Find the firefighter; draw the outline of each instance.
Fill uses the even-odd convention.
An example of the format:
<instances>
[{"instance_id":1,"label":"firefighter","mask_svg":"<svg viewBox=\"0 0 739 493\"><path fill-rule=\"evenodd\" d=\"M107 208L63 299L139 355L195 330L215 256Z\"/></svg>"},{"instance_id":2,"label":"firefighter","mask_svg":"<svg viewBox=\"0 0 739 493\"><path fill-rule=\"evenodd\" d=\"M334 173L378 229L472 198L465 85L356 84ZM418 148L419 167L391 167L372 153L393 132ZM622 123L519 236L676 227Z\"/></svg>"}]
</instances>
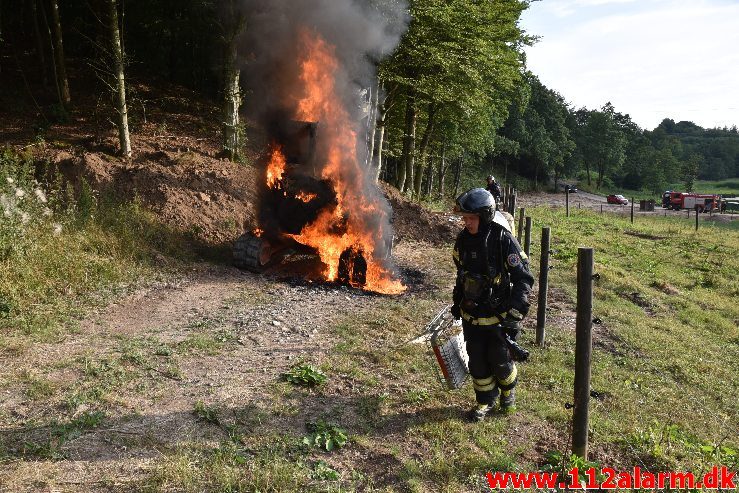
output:
<instances>
[{"instance_id":1,"label":"firefighter","mask_svg":"<svg viewBox=\"0 0 739 493\"><path fill-rule=\"evenodd\" d=\"M467 416L474 421L480 421L496 409L498 402L500 411L511 411L515 409L515 388L517 381L517 368L510 349L522 349L515 343L521 320L527 315L531 290L534 281L529 269L527 257L510 231L510 226L502 214L496 211L495 201L491 193L481 188L474 188L457 197L455 211L463 216L465 228L458 236L454 246L453 257L458 272L453 294L452 315L461 320L469 359L469 370L472 377L477 403Z\"/></svg>"},{"instance_id":2,"label":"firefighter","mask_svg":"<svg viewBox=\"0 0 739 493\"><path fill-rule=\"evenodd\" d=\"M501 202L502 196L502 190L500 186L496 181L494 175L488 175L486 180L487 184L486 190L490 192L498 205Z\"/></svg>"}]
</instances>

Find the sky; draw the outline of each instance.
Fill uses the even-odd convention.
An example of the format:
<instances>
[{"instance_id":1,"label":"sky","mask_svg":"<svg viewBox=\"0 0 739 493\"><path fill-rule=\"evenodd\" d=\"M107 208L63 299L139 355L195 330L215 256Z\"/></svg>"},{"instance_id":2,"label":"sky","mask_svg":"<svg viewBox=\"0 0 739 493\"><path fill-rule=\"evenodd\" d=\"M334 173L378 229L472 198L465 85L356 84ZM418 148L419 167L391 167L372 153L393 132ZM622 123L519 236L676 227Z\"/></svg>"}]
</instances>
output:
<instances>
[{"instance_id":1,"label":"sky","mask_svg":"<svg viewBox=\"0 0 739 493\"><path fill-rule=\"evenodd\" d=\"M642 128L651 130L665 118L691 121L705 128L739 125L739 0L542 0L533 2L522 18L522 26L528 34L540 36L540 40L526 51L528 68L549 88L558 92L574 107L600 108L609 100L618 112L628 114Z\"/></svg>"}]
</instances>

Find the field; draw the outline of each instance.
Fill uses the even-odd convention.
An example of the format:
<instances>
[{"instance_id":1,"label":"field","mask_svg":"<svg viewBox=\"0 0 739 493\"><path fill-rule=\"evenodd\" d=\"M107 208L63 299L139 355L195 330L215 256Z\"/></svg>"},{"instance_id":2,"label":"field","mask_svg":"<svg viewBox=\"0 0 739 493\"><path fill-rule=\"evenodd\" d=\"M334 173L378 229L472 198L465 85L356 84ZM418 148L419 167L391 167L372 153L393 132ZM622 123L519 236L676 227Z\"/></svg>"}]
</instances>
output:
<instances>
[{"instance_id":1,"label":"field","mask_svg":"<svg viewBox=\"0 0 739 493\"><path fill-rule=\"evenodd\" d=\"M54 235L38 225L45 247L22 258L30 266L54 255L54 248L88 253L65 257L64 268L43 268L45 287L34 304L19 294L9 298L25 310L7 309L0 349L0 390L6 396L0 406L0 484L3 491L449 491L485 491L486 471L564 470L586 464L569 456L574 350L575 267L578 246L594 246L597 272L594 313L602 322L594 328L593 402L591 408L591 463L625 469L638 465L649 470L685 469L699 473L718 463L737 468L739 324L739 232L705 224L697 234L690 223L676 218L639 218L635 225L616 215L577 211L567 220L561 208L528 207L536 232L543 224L552 226L553 250L546 348L533 347L533 316L527 320L522 342L532 350L532 361L521 365L518 412L473 425L461 419L473 400L471 387L448 394L437 384L426 346L409 343L438 309L448 302L452 283L451 246L402 241L395 252L410 289L400 297L371 296L334 286L312 285L277 276L259 277L222 266L195 263L181 254L175 237L162 230L158 236L115 243L111 236L119 227L97 219ZM24 293L30 270L4 279L3 293ZM531 258L538 259L538 238L535 234ZM4 263L7 273L19 268Z\"/></svg>"},{"instance_id":2,"label":"field","mask_svg":"<svg viewBox=\"0 0 739 493\"><path fill-rule=\"evenodd\" d=\"M727 197L734 197L739 196L739 179L734 178L720 181L695 181L694 189L697 193L712 194L718 194ZM661 194L654 194L650 192L642 190L629 190L613 186L609 187L605 186L600 189L596 189L594 181L591 186L587 186L586 182L582 181L578 186L584 190L604 195L613 194L621 194L628 198L635 197L638 199L646 199L653 198L656 200L661 200ZM668 190L685 191L685 184L682 182L671 184L664 189Z\"/></svg>"},{"instance_id":3,"label":"field","mask_svg":"<svg viewBox=\"0 0 739 493\"><path fill-rule=\"evenodd\" d=\"M698 181L695 186L695 190L701 193L707 193L720 194L729 197L734 197L739 196L739 179L734 178L721 181Z\"/></svg>"}]
</instances>

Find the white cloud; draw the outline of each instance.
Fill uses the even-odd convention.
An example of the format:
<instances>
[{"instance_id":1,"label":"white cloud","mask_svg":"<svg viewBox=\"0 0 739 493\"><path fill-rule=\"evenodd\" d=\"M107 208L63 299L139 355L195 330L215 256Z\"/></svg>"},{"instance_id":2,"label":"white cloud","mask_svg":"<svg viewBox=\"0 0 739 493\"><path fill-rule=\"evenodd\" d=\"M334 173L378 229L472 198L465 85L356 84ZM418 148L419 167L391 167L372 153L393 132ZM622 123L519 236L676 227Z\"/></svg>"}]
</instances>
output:
<instances>
[{"instance_id":1,"label":"white cloud","mask_svg":"<svg viewBox=\"0 0 739 493\"><path fill-rule=\"evenodd\" d=\"M635 3L630 0L569 0L556 2L538 13L534 11L540 3L534 3L524 20L524 27L532 34L543 34L542 41L527 51L529 68L549 87L558 91L576 106L598 107L610 100L618 111L631 114L635 121L646 128L652 128L664 117L690 120L704 126L719 126L739 124L739 31L736 27L739 20L739 3L716 0L654 0ZM551 10L569 5L586 5L596 10L582 8L567 18L552 23Z\"/></svg>"}]
</instances>

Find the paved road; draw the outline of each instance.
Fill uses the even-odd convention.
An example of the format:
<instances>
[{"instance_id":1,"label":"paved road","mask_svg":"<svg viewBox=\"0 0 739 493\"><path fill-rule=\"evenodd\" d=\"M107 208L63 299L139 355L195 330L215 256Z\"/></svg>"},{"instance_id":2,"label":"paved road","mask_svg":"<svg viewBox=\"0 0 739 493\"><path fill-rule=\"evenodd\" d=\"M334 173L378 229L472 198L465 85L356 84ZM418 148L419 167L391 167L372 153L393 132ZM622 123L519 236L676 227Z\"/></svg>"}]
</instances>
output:
<instances>
[{"instance_id":1,"label":"paved road","mask_svg":"<svg viewBox=\"0 0 739 493\"><path fill-rule=\"evenodd\" d=\"M570 194L570 203L575 204L579 201L584 203L586 202L590 202L605 203L606 199L605 195L596 194L579 190L578 192ZM564 185L560 185L560 189L564 190Z\"/></svg>"}]
</instances>

